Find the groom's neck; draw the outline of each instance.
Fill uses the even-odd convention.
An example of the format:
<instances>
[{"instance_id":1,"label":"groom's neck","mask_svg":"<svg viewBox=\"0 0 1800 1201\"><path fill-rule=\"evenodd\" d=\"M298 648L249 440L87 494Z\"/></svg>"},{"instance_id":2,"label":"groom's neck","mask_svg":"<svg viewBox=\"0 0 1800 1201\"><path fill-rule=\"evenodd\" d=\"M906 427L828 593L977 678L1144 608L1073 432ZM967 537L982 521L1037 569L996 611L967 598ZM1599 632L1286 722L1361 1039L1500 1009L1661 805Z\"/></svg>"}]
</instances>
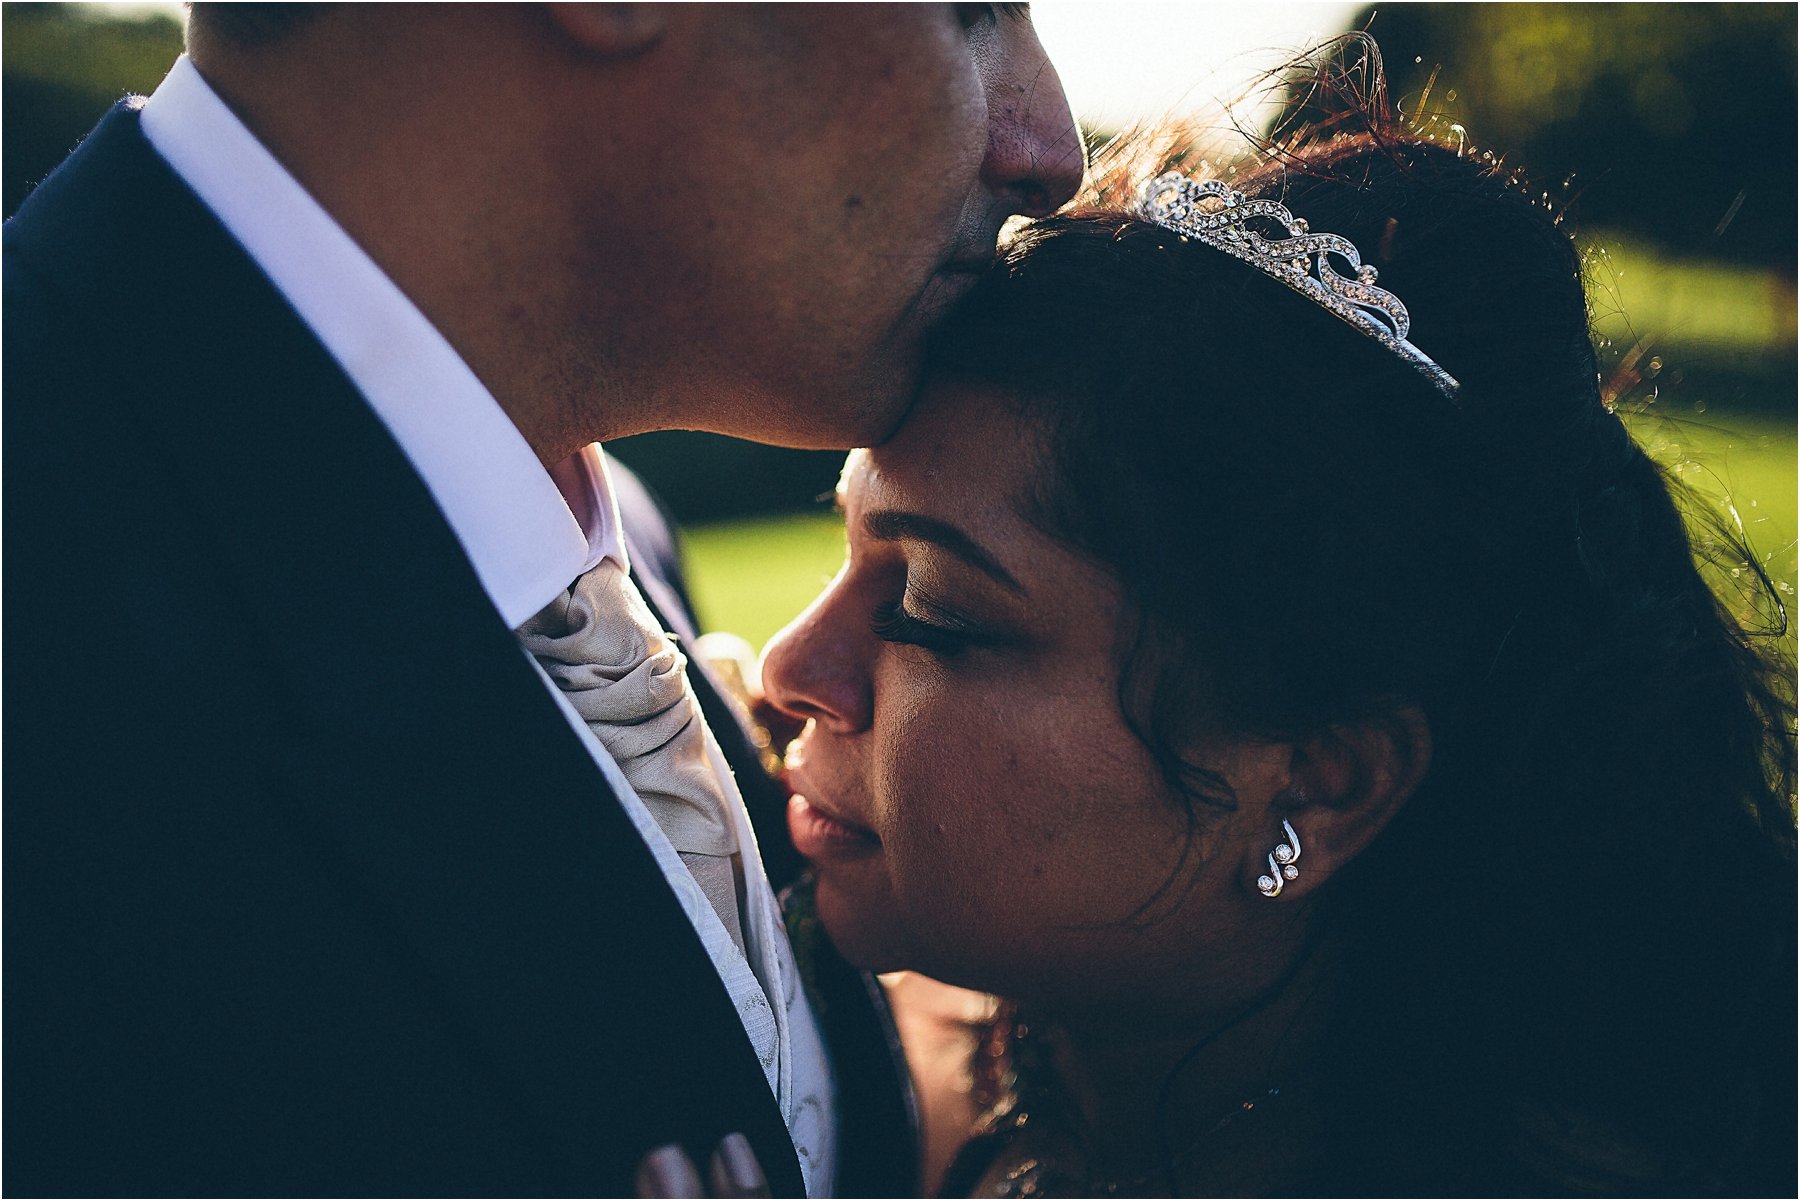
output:
<instances>
[{"instance_id":1,"label":"groom's neck","mask_svg":"<svg viewBox=\"0 0 1800 1201\"><path fill-rule=\"evenodd\" d=\"M495 397L545 464L555 464L586 443L662 427L655 390L633 384L607 336L612 301L586 285L604 269L580 258L583 244L572 179L584 166L558 154L559 137L541 93L555 83L535 70L529 38L472 38L452 21L421 21L407 30L407 45L391 45L392 28L349 11L308 25L273 47L226 47L199 40L190 48L196 67L236 114L431 321Z\"/></svg>"}]
</instances>

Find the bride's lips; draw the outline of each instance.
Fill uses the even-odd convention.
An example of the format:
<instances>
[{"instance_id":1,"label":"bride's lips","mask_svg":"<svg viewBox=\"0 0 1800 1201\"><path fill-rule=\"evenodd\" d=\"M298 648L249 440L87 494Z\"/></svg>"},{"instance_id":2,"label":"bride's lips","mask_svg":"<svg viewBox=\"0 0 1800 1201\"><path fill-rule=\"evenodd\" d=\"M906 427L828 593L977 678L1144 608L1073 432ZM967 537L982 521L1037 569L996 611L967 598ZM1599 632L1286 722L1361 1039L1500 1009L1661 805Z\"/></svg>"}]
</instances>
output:
<instances>
[{"instance_id":1,"label":"bride's lips","mask_svg":"<svg viewBox=\"0 0 1800 1201\"><path fill-rule=\"evenodd\" d=\"M809 860L839 859L864 855L878 848L880 843L874 832L820 806L803 795L797 793L789 798L787 813L788 827L797 850Z\"/></svg>"}]
</instances>

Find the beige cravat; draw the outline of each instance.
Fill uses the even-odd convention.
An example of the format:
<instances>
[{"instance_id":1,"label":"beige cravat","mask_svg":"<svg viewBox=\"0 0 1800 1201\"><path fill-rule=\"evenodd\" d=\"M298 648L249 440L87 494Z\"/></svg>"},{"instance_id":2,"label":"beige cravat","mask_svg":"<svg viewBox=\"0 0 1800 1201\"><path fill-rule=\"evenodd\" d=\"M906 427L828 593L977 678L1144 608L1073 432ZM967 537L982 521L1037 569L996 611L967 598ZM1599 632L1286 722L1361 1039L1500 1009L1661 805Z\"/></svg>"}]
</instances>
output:
<instances>
[{"instance_id":1,"label":"beige cravat","mask_svg":"<svg viewBox=\"0 0 1800 1201\"><path fill-rule=\"evenodd\" d=\"M643 830L645 813L663 832L745 959L742 963L725 962L729 953L711 932L702 935L793 1137L811 1195L830 1196L836 1159L834 1083L815 1020L810 1012L773 895L755 859L742 856L754 843L729 776L721 777L686 670L686 662L623 569L608 558L518 630L521 642L622 771L644 805L626 807ZM705 912L682 881L677 888L696 920Z\"/></svg>"},{"instance_id":2,"label":"beige cravat","mask_svg":"<svg viewBox=\"0 0 1800 1201\"><path fill-rule=\"evenodd\" d=\"M521 641L613 757L717 913L739 950L747 952L740 914L742 867L737 839L725 808L729 802L709 757L703 718L686 674L686 660L657 621L624 570L610 557L586 573L566 593L518 628Z\"/></svg>"}]
</instances>

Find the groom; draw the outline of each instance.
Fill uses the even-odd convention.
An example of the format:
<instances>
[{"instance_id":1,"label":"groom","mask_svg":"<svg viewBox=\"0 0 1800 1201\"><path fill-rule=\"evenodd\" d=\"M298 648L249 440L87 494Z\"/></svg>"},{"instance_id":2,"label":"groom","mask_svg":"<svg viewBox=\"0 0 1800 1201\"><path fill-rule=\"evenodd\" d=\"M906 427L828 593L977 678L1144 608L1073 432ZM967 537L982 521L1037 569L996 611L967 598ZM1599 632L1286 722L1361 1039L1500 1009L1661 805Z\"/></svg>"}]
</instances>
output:
<instances>
[{"instance_id":1,"label":"groom","mask_svg":"<svg viewBox=\"0 0 1800 1201\"><path fill-rule=\"evenodd\" d=\"M620 1195L648 1149L675 1140L704 1155L727 1131L745 1131L778 1196L830 1190L857 1080L827 1069L816 1030L835 1021L800 996L727 764L737 732L678 720L700 772L629 761L545 676L543 632L603 577L598 627L656 643L678 613L644 616L599 440L667 427L711 430L791 445L841 447L881 440L910 403L920 338L987 257L1008 214L1049 212L1073 192L1081 160L1055 74L1014 6L194 5L187 57L151 99L119 106L6 226L5 1182L12 1194ZM649 781L691 776L727 872L701 872ZM701 679L674 673L672 703L723 713Z\"/></svg>"}]
</instances>

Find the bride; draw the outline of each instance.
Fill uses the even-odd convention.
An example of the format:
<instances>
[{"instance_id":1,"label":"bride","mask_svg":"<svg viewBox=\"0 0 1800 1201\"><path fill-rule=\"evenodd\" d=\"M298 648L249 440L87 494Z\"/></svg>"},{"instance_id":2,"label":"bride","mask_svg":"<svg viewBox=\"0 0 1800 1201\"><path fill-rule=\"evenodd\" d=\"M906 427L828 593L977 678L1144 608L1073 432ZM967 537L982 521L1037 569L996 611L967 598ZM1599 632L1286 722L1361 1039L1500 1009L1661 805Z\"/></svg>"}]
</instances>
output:
<instances>
[{"instance_id":1,"label":"bride","mask_svg":"<svg viewBox=\"0 0 1800 1201\"><path fill-rule=\"evenodd\" d=\"M807 725L789 753L792 835L816 870L816 913L844 957L876 972L906 969L1004 999L972 1066L979 1120L944 1189L983 1196L1789 1194L1794 1186L1793 710L1780 672L1694 566L1717 536L1684 526L1682 496L1601 398L1576 249L1520 178L1365 115L1366 126L1289 149L1227 184L1168 174L1143 190L1102 182L1089 206L1026 229L938 340L927 394L893 442L851 456L841 486L849 553L839 576L766 652L769 700Z\"/></svg>"},{"instance_id":2,"label":"bride","mask_svg":"<svg viewBox=\"0 0 1800 1201\"><path fill-rule=\"evenodd\" d=\"M1085 207L1027 228L941 333L923 398L892 442L851 456L840 489L849 553L834 582L767 650L762 679L770 701L806 726L788 753L791 834L814 867L816 916L842 956L874 972L908 970L1001 999L965 1066L975 1113L942 1192L986 1196L1791 1195L1795 1186L1793 711L1790 684L1738 615L1758 598L1714 596L1696 556L1736 553L1770 594L1752 559L1643 454L1600 394L1577 250L1520 177L1408 133L1374 106L1226 181L1144 172L1101 179ZM921 1082L955 1077L911 1047Z\"/></svg>"}]
</instances>

